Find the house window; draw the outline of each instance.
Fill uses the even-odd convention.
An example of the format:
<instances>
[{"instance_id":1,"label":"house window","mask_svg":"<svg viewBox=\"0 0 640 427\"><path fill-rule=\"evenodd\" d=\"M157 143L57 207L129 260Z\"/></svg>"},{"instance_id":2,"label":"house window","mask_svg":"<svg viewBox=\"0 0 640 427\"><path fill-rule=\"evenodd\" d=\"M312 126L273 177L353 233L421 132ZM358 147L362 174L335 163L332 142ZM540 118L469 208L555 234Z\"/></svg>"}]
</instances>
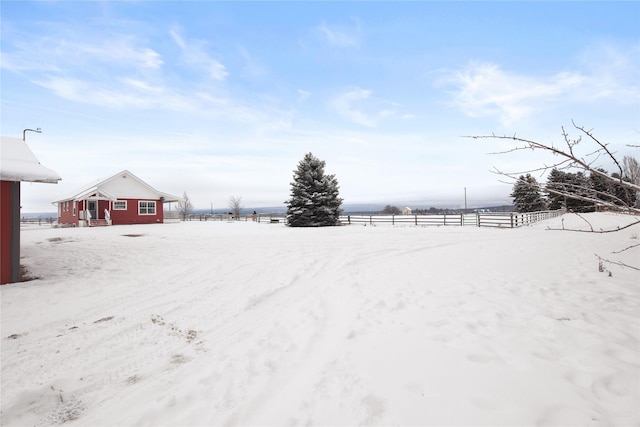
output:
<instances>
[{"instance_id":1,"label":"house window","mask_svg":"<svg viewBox=\"0 0 640 427\"><path fill-rule=\"evenodd\" d=\"M73 216L76 216L77 206L77 202L75 201L73 201Z\"/></svg>"},{"instance_id":2,"label":"house window","mask_svg":"<svg viewBox=\"0 0 640 427\"><path fill-rule=\"evenodd\" d=\"M156 213L156 202L154 201L139 201L139 207L138 211L139 215L155 215Z\"/></svg>"},{"instance_id":3,"label":"house window","mask_svg":"<svg viewBox=\"0 0 640 427\"><path fill-rule=\"evenodd\" d=\"M125 200L118 200L113 202L113 210L127 210L127 201Z\"/></svg>"}]
</instances>

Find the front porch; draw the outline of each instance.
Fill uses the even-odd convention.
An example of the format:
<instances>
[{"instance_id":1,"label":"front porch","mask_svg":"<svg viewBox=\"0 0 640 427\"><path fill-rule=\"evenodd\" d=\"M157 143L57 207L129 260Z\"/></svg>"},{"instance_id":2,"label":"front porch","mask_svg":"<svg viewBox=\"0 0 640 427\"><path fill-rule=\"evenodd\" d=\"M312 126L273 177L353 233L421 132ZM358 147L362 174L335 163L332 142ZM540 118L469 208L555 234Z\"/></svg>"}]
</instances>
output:
<instances>
[{"instance_id":1,"label":"front porch","mask_svg":"<svg viewBox=\"0 0 640 427\"><path fill-rule=\"evenodd\" d=\"M111 212L113 205L117 198L101 189L93 189L78 196L73 204L78 206L78 227L87 227L108 226L112 225Z\"/></svg>"}]
</instances>

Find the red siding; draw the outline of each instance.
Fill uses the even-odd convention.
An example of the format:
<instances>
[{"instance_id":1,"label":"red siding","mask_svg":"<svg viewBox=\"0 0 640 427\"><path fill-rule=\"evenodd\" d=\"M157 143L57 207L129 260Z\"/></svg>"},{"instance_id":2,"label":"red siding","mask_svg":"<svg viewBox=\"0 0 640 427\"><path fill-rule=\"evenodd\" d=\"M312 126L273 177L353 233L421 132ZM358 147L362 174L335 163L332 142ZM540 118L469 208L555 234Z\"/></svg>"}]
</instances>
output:
<instances>
[{"instance_id":1,"label":"red siding","mask_svg":"<svg viewBox=\"0 0 640 427\"><path fill-rule=\"evenodd\" d=\"M11 279L11 252L12 230L11 200L12 186L12 182L8 181L0 181L1 185L0 190L0 233L2 237L0 244L0 284L10 283Z\"/></svg>"},{"instance_id":2,"label":"red siding","mask_svg":"<svg viewBox=\"0 0 640 427\"><path fill-rule=\"evenodd\" d=\"M76 210L76 216L73 215L73 201L69 201L65 202L58 203L58 224L78 224L78 218L79 216L78 212L80 209L80 203L77 203ZM68 210L66 209L68 205Z\"/></svg>"},{"instance_id":3,"label":"red siding","mask_svg":"<svg viewBox=\"0 0 640 427\"><path fill-rule=\"evenodd\" d=\"M123 224L140 224L163 223L163 203L159 200L152 200L144 199L140 200L136 199L117 199L120 201L126 201L127 209L125 210L111 210L112 225ZM138 211L139 207L139 201L148 201L155 202L156 212L154 215L139 215Z\"/></svg>"},{"instance_id":4,"label":"red siding","mask_svg":"<svg viewBox=\"0 0 640 427\"><path fill-rule=\"evenodd\" d=\"M106 200L99 200L97 207L97 216L92 219L105 219L105 209L110 210L112 225L133 224L140 224L163 223L163 204L160 200L118 199L118 200L127 202L127 210L115 210L111 208L112 204ZM73 201L62 202L62 211L59 211L58 224L78 224L80 215L79 212L85 209L86 202L82 201L77 201L76 212L76 216L73 215ZM139 201L151 202L155 202L156 206L156 213L152 215L145 214L139 215ZM68 203L68 210L66 210L65 203Z\"/></svg>"}]
</instances>

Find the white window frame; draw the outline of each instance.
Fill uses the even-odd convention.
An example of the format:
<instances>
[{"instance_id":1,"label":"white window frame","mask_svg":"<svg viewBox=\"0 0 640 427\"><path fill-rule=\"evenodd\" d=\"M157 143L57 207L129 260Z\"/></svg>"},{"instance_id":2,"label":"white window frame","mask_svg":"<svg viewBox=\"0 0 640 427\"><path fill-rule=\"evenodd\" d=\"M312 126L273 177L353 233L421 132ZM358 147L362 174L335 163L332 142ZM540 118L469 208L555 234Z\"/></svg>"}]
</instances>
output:
<instances>
[{"instance_id":1,"label":"white window frame","mask_svg":"<svg viewBox=\"0 0 640 427\"><path fill-rule=\"evenodd\" d=\"M73 206L73 214L74 218L76 216L77 208L77 202L75 201L72 202Z\"/></svg>"},{"instance_id":2,"label":"white window frame","mask_svg":"<svg viewBox=\"0 0 640 427\"><path fill-rule=\"evenodd\" d=\"M156 201L138 201L138 215L156 215L157 210L156 209ZM153 206L153 211L151 214L149 211L151 206ZM144 211L143 213L143 204L145 204Z\"/></svg>"},{"instance_id":3,"label":"white window frame","mask_svg":"<svg viewBox=\"0 0 640 427\"><path fill-rule=\"evenodd\" d=\"M122 210L126 211L127 209L127 201L125 200L117 200L113 202L112 210ZM124 207L118 207L118 204L124 204Z\"/></svg>"}]
</instances>

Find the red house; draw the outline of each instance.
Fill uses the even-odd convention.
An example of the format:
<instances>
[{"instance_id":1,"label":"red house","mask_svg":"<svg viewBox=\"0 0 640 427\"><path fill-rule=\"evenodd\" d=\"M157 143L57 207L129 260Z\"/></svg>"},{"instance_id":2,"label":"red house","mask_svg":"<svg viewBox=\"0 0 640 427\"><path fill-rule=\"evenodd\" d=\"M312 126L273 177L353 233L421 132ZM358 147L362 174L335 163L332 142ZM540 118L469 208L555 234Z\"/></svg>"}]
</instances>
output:
<instances>
[{"instance_id":1,"label":"red house","mask_svg":"<svg viewBox=\"0 0 640 427\"><path fill-rule=\"evenodd\" d=\"M73 226L100 226L126 224L142 224L161 223L165 222L164 203L179 202L179 197L158 191L128 171L124 170L108 178L96 181L81 188L71 195L53 202L58 205L58 224Z\"/></svg>"},{"instance_id":2,"label":"red house","mask_svg":"<svg viewBox=\"0 0 640 427\"><path fill-rule=\"evenodd\" d=\"M62 179L56 172L41 165L23 139L2 136L0 140L0 270L0 284L12 283L20 281L20 185L21 181L32 182L56 183Z\"/></svg>"}]
</instances>

